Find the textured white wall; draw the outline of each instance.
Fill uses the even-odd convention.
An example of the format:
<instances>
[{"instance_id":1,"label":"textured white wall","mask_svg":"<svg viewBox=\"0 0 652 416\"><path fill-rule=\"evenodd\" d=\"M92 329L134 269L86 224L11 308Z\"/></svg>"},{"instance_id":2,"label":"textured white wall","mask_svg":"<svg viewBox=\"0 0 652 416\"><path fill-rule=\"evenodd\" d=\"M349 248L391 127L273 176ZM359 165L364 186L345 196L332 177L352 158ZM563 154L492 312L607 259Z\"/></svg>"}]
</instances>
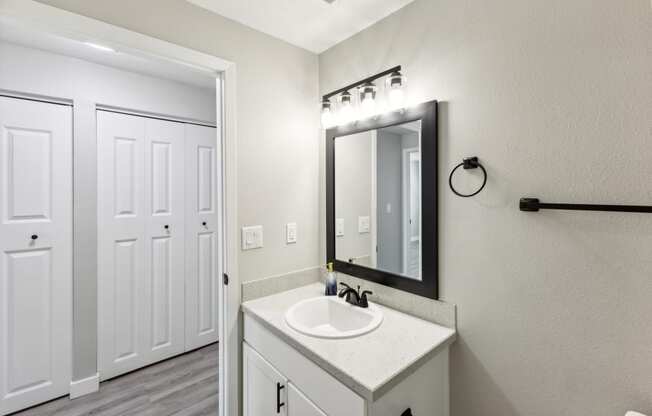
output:
<instances>
[{"instance_id":1,"label":"textured white wall","mask_svg":"<svg viewBox=\"0 0 652 416\"><path fill-rule=\"evenodd\" d=\"M453 416L577 416L621 416L631 407L652 415L652 215L634 214L546 211L538 213L521 213L517 207L520 196L536 196L545 201L652 204L652 11L649 0L458 0L417 0L404 9L320 55L320 86L323 93L397 64L403 64L412 100L440 99L440 284L442 299L458 304L460 340L453 346L450 367ZM464 156L478 155L490 174L487 188L474 199L458 199L447 188L447 174ZM459 186L470 190L472 173L460 172Z\"/></svg>"},{"instance_id":2,"label":"textured white wall","mask_svg":"<svg viewBox=\"0 0 652 416\"><path fill-rule=\"evenodd\" d=\"M319 125L318 60L316 55L251 29L182 0L123 0L101 1L69 0L38 0L38 1L235 62L237 66L238 218L240 225L262 224L265 232L265 248L239 253L239 274L242 281L284 273L317 265L319 261L319 216L318 141ZM285 226L286 222L296 222L298 226L298 244L285 245Z\"/></svg>"}]
</instances>

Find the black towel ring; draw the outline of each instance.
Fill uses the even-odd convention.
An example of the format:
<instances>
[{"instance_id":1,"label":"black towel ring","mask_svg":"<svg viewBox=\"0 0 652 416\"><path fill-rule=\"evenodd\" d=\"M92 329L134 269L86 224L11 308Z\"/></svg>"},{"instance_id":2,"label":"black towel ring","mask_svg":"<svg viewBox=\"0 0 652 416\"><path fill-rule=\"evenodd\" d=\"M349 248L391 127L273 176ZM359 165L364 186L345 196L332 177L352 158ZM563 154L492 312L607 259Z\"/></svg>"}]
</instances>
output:
<instances>
[{"instance_id":1,"label":"black towel ring","mask_svg":"<svg viewBox=\"0 0 652 416\"><path fill-rule=\"evenodd\" d=\"M487 182L487 173L484 167L478 162L478 157L474 157L464 158L462 163L458 164L451 172L449 176L449 185L452 191L457 195L461 197L471 197L476 195L482 191L485 186ZM463 169L474 169L479 167L482 171L484 176L483 182L480 188L476 191L470 194L462 194L457 191L454 187L452 183L452 178L455 172L459 167L463 167Z\"/></svg>"}]
</instances>

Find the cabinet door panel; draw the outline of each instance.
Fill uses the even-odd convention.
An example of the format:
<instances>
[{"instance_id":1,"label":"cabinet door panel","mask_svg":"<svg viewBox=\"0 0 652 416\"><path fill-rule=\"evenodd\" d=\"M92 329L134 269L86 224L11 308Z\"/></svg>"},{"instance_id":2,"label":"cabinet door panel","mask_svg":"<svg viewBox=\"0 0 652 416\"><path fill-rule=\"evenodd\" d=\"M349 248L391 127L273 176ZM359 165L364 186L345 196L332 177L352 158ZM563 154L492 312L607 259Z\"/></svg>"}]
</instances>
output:
<instances>
[{"instance_id":1,"label":"cabinet door panel","mask_svg":"<svg viewBox=\"0 0 652 416\"><path fill-rule=\"evenodd\" d=\"M298 390L292 383L287 383L288 393L288 416L327 416L320 409Z\"/></svg>"},{"instance_id":2,"label":"cabinet door panel","mask_svg":"<svg viewBox=\"0 0 652 416\"><path fill-rule=\"evenodd\" d=\"M67 394L71 382L72 273L72 107L0 96L0 414L7 414Z\"/></svg>"},{"instance_id":3,"label":"cabinet door panel","mask_svg":"<svg viewBox=\"0 0 652 416\"><path fill-rule=\"evenodd\" d=\"M217 187L219 152L216 129L202 126L186 125L186 146L185 150L186 160L186 311L186 350L190 350L218 341L218 291L220 282L218 274L218 261L221 248L217 233L220 226L218 222L219 214Z\"/></svg>"},{"instance_id":4,"label":"cabinet door panel","mask_svg":"<svg viewBox=\"0 0 652 416\"><path fill-rule=\"evenodd\" d=\"M287 408L286 379L270 364L256 352L244 342L243 347L243 416L275 416L279 415L283 416L287 415Z\"/></svg>"}]
</instances>

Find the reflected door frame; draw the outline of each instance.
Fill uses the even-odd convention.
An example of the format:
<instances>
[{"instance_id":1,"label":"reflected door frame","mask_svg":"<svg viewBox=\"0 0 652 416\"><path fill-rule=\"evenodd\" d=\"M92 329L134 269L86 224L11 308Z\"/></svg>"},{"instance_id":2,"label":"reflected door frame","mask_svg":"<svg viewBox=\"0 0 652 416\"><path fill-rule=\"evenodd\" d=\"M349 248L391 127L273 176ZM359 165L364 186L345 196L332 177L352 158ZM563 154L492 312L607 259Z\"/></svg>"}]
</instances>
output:
<instances>
[{"instance_id":1,"label":"reflected door frame","mask_svg":"<svg viewBox=\"0 0 652 416\"><path fill-rule=\"evenodd\" d=\"M401 237L402 241L402 271L405 276L409 276L408 269L408 247L411 242L410 239L411 234L410 231L411 225L410 221L411 203L411 184L409 179L410 175L411 164L410 155L413 153L419 153L421 148L417 147L403 148L401 158L402 164L401 168L402 178L402 196L402 211L401 215L402 233ZM421 274L421 251L419 248L419 274ZM421 232L419 229L419 240ZM421 223L421 219L419 218L419 224ZM418 216L421 217L421 211Z\"/></svg>"}]
</instances>

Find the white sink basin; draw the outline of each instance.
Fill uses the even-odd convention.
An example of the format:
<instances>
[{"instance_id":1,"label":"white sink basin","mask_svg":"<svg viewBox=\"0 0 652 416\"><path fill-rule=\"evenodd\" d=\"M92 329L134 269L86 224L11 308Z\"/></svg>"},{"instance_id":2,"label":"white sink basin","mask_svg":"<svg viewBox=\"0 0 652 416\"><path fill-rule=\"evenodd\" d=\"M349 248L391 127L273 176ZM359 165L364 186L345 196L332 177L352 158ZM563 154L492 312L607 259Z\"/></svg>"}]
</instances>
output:
<instances>
[{"instance_id":1,"label":"white sink basin","mask_svg":"<svg viewBox=\"0 0 652 416\"><path fill-rule=\"evenodd\" d=\"M383 315L379 308L369 302L369 308L362 308L348 304L343 299L333 296L321 296L300 301L288 309L285 316L287 324L292 328L306 335L323 338L349 338L359 336L372 331L380 325L383 319Z\"/></svg>"}]
</instances>

